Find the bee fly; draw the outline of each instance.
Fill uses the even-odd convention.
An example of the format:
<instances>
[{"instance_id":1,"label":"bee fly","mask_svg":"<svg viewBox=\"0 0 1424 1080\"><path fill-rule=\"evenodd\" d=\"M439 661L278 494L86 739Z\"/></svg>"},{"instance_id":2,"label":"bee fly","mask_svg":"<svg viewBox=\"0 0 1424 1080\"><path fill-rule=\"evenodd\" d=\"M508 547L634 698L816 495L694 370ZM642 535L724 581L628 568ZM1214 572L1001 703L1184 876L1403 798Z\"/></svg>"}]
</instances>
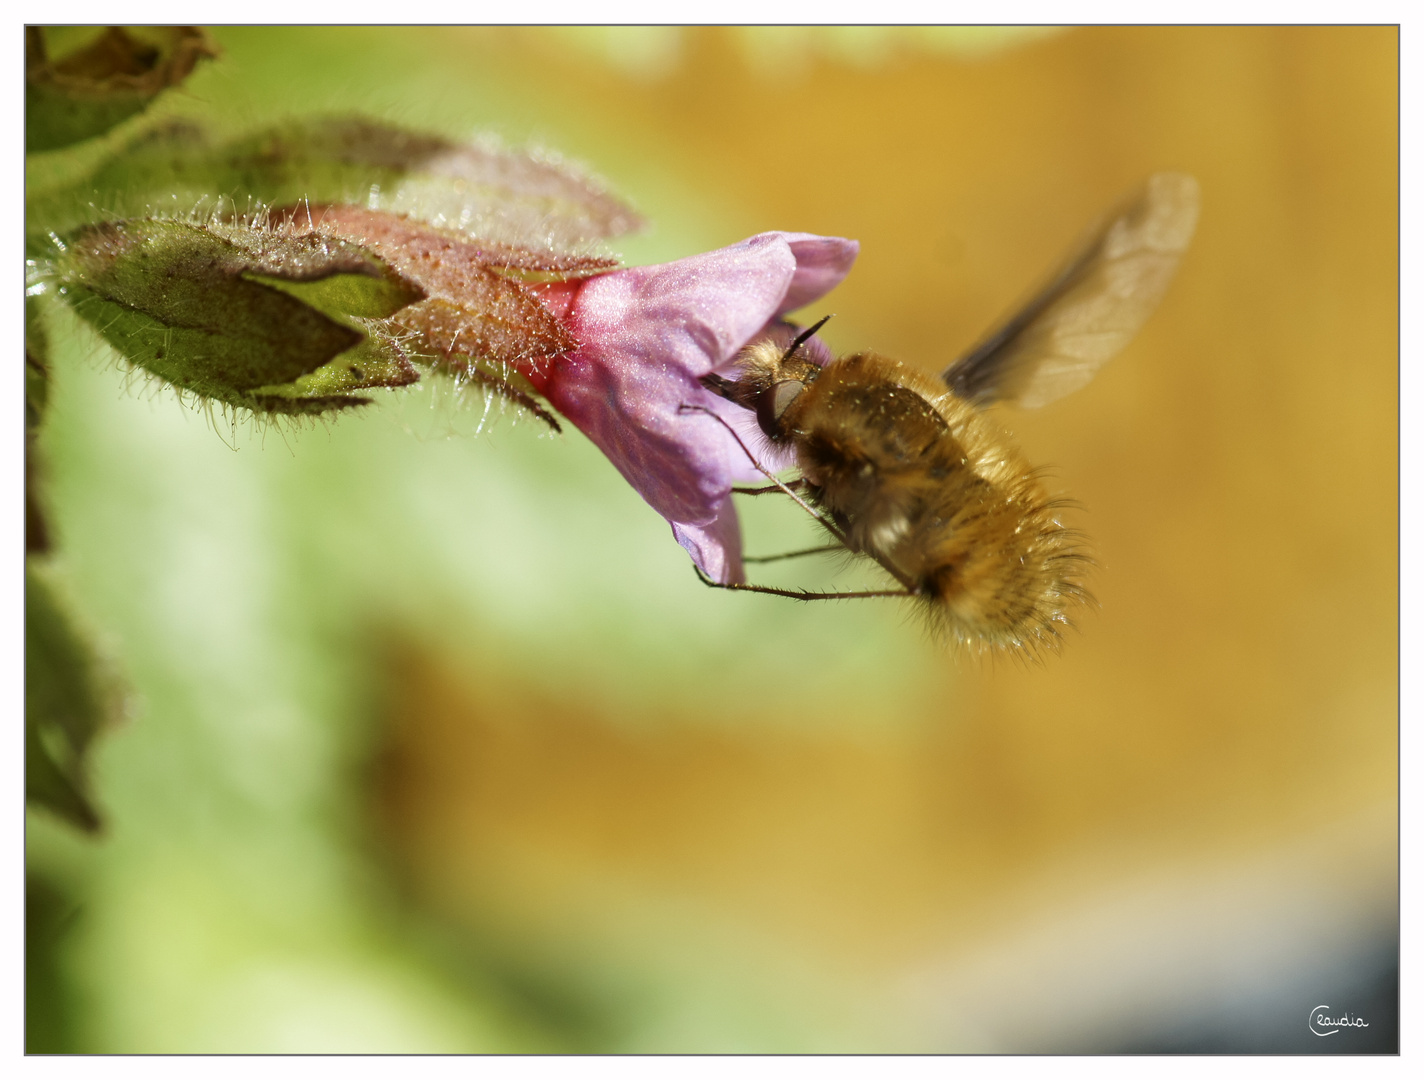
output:
<instances>
[{"instance_id":1,"label":"bee fly","mask_svg":"<svg viewBox=\"0 0 1424 1080\"><path fill-rule=\"evenodd\" d=\"M1035 297L936 378L887 357L865 351L818 365L802 349L826 318L785 344L795 329L757 339L740 352L731 378L711 374L702 380L706 388L753 412L770 443L793 451L800 478L782 483L747 453L772 486L737 490L748 495L782 491L815 517L836 541L831 548L869 556L901 587L854 593L816 593L702 579L711 586L809 599L861 596L905 596L918 599L937 631L961 644L1036 651L1058 645L1072 609L1089 599L1081 581L1089 560L1078 535L1057 520L1063 503L1050 498L1040 478L982 410L998 401L1038 407L1078 389L1136 333L1163 295L1195 228L1199 186L1190 175L1158 174L1099 226Z\"/></svg>"}]
</instances>

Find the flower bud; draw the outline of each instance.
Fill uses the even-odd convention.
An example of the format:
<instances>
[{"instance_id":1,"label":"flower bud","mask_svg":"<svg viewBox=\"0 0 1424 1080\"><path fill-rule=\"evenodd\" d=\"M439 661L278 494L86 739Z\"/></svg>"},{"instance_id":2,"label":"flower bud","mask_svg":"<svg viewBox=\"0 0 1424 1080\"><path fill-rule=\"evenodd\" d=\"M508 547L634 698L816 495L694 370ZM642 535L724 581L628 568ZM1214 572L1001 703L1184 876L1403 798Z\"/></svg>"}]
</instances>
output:
<instances>
[{"instance_id":1,"label":"flower bud","mask_svg":"<svg viewBox=\"0 0 1424 1080\"><path fill-rule=\"evenodd\" d=\"M63 250L52 269L61 293L127 360L200 397L260 412L310 414L362 404L370 399L350 395L355 389L406 385L419 375L394 346L369 341L356 320L383 318L424 297L419 288L355 245L317 236L285 236L248 225L196 224L157 219L106 222L82 228L61 243Z\"/></svg>"},{"instance_id":2,"label":"flower bud","mask_svg":"<svg viewBox=\"0 0 1424 1080\"><path fill-rule=\"evenodd\" d=\"M273 213L271 228L296 235L308 230L354 243L376 254L422 290L426 298L393 314L387 325L407 338L408 346L458 378L476 381L526 408L558 430L558 423L532 399L530 379L546 371L553 357L577 348L578 341L540 299L531 285L578 279L617 267L616 258L535 250L500 242L474 241L393 213L349 205L305 206Z\"/></svg>"}]
</instances>

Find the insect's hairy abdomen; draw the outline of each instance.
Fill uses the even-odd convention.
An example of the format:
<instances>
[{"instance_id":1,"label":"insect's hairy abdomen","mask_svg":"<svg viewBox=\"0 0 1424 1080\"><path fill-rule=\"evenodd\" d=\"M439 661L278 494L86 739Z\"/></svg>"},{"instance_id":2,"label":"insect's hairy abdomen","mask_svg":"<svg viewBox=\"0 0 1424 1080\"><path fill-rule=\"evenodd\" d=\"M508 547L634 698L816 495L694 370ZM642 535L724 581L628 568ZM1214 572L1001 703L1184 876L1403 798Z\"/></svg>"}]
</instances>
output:
<instances>
[{"instance_id":1,"label":"insect's hairy abdomen","mask_svg":"<svg viewBox=\"0 0 1424 1080\"><path fill-rule=\"evenodd\" d=\"M869 554L913 580L939 629L963 643L1037 647L1053 644L1067 621L1065 610L1085 597L1078 579L1085 562L1070 531L1063 528L1038 477L988 417L949 392L937 380L886 357L861 352L829 364L786 411L783 421L797 448L798 460L814 499L842 525L852 549Z\"/></svg>"},{"instance_id":2,"label":"insect's hairy abdomen","mask_svg":"<svg viewBox=\"0 0 1424 1080\"><path fill-rule=\"evenodd\" d=\"M935 487L950 482L965 471L947 419L913 382L915 373L892 360L868 352L843 358L828 366L788 410L782 422L794 431L800 468L824 507L846 521L849 538L856 549L882 554L913 521ZM907 565L902 569L913 575L916 568Z\"/></svg>"}]
</instances>

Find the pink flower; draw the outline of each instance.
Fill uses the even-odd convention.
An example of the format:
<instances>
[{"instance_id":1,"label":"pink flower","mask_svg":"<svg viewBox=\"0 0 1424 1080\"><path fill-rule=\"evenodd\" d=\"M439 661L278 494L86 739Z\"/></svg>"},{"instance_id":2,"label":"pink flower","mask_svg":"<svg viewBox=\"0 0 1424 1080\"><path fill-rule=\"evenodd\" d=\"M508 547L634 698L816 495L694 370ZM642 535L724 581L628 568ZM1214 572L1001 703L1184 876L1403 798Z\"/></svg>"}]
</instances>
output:
<instances>
[{"instance_id":1,"label":"pink flower","mask_svg":"<svg viewBox=\"0 0 1424 1080\"><path fill-rule=\"evenodd\" d=\"M730 496L733 483L765 481L726 426L704 412L684 410L695 405L724 417L762 464L774 469L789 463L776 458L750 413L703 388L698 379L715 371L726 373L738 351L788 313L822 297L847 275L859 249L855 241L796 233L768 232L719 250L661 265L630 268L542 287L541 299L582 344L529 376L544 397L593 441L648 503L671 523L676 539L707 574L721 583L744 581L739 524Z\"/></svg>"}]
</instances>

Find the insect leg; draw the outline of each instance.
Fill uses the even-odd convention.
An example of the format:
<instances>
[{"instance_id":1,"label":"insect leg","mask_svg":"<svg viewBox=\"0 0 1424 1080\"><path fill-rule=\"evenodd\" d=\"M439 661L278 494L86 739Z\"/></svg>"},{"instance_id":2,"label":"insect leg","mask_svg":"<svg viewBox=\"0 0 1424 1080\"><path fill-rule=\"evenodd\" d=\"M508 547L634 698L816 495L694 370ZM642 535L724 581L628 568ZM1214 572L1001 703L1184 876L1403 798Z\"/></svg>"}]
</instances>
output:
<instances>
[{"instance_id":1,"label":"insect leg","mask_svg":"<svg viewBox=\"0 0 1424 1080\"><path fill-rule=\"evenodd\" d=\"M728 422L715 412L702 406L683 404L679 406L679 412L701 411L705 413L722 424L746 455L755 468L770 479L775 487L787 495L809 514L824 526L843 547L850 549L850 544L844 532L836 523L805 501L786 483L781 481L759 462ZM866 553L903 586L905 593L868 593L862 595L917 595L916 583L893 565L873 552ZM863 594L840 594L846 596ZM796 596L800 594L786 594Z\"/></svg>"},{"instance_id":2,"label":"insect leg","mask_svg":"<svg viewBox=\"0 0 1424 1080\"><path fill-rule=\"evenodd\" d=\"M742 561L746 563L762 563L822 553L841 552L847 551L842 545L827 545L823 546L770 556L758 557L743 556Z\"/></svg>"},{"instance_id":3,"label":"insect leg","mask_svg":"<svg viewBox=\"0 0 1424 1080\"><path fill-rule=\"evenodd\" d=\"M843 546L849 546L847 539L839 527L830 519L809 504L788 485L780 480L759 462L729 423L714 411L703 406L683 404L679 406L679 412L703 412L724 426L728 432L747 456L752 465L772 482L776 489L786 494L809 514L824 526Z\"/></svg>"},{"instance_id":4,"label":"insect leg","mask_svg":"<svg viewBox=\"0 0 1424 1080\"><path fill-rule=\"evenodd\" d=\"M819 593L806 590L791 590L740 583L720 583L713 580L699 567L694 564L694 569L701 582L709 587L737 591L746 591L779 596L804 601L819 600L887 597L908 597L916 595L908 590L876 590L830 593Z\"/></svg>"},{"instance_id":5,"label":"insect leg","mask_svg":"<svg viewBox=\"0 0 1424 1080\"><path fill-rule=\"evenodd\" d=\"M779 484L756 488L740 487L733 487L732 491L739 494L756 495L771 493L783 493L788 488L799 491L804 488L805 482L803 478L797 478L786 482L784 486Z\"/></svg>"}]
</instances>

